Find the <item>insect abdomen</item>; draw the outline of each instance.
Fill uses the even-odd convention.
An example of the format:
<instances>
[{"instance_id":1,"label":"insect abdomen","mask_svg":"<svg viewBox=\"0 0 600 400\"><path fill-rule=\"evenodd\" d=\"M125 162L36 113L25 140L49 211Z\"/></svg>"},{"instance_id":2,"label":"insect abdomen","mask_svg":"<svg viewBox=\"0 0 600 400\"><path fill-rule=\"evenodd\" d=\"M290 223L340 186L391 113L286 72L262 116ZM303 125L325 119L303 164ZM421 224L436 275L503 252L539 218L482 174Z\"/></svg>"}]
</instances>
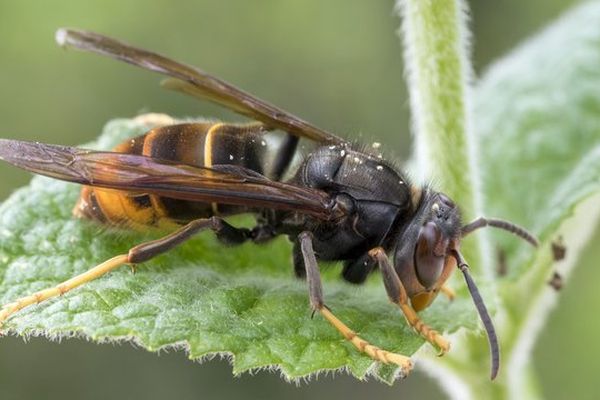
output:
<instances>
[{"instance_id":1,"label":"insect abdomen","mask_svg":"<svg viewBox=\"0 0 600 400\"><path fill-rule=\"evenodd\" d=\"M125 153L138 154L195 166L208 167L225 164L232 164L242 166L263 174L266 145L262 137L262 127L258 124L247 124L243 125L207 122L171 125L155 128L140 136L119 144L113 151ZM151 226L161 227L177 223L184 223L193 219L209 217L216 214L231 214L246 211L245 207L187 201L147 194L137 194L116 190L108 190L85 186L74 209L74 215L93 219L107 224L144 227Z\"/></svg>"}]
</instances>

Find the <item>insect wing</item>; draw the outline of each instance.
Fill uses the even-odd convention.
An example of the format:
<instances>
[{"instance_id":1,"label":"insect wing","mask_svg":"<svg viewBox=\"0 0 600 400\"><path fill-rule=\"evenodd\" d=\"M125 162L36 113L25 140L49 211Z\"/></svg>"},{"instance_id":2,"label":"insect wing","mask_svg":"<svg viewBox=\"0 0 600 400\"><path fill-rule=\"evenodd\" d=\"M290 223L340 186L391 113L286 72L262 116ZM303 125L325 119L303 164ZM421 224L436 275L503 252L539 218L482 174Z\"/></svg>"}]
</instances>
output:
<instances>
[{"instance_id":1,"label":"insect wing","mask_svg":"<svg viewBox=\"0 0 600 400\"><path fill-rule=\"evenodd\" d=\"M330 205L331 200L328 194L319 190L273 181L251 170L238 166L218 166L207 168L174 163L145 156L121 153L93 151L71 147L4 139L0 139L0 159L35 173L90 186L128 191L134 193L146 193L184 200L270 208L296 211L314 216L321 219L328 219L331 215Z\"/></svg>"},{"instance_id":2,"label":"insect wing","mask_svg":"<svg viewBox=\"0 0 600 400\"><path fill-rule=\"evenodd\" d=\"M57 42L62 46L71 47L104 55L153 71L167 75L176 79L167 79L164 85L168 88L180 91L198 97L204 98L228 108L236 112L264 123L269 128L282 130L297 136L303 137L324 143L344 143L344 140L262 100L261 100L238 88L197 68L183 64L153 52L137 48L108 37L92 32L68 29L59 29L56 34Z\"/></svg>"}]
</instances>

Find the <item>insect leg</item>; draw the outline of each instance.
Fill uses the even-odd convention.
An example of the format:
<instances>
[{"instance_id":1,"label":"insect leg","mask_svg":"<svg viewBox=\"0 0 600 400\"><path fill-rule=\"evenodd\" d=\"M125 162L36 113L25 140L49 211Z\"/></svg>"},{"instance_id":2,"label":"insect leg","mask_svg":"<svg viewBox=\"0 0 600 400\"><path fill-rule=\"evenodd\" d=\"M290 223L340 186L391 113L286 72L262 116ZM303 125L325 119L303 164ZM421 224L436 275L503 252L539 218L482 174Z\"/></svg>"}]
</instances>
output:
<instances>
[{"instance_id":1,"label":"insect leg","mask_svg":"<svg viewBox=\"0 0 600 400\"><path fill-rule=\"evenodd\" d=\"M343 268L342 275L345 280L349 282L357 284L361 284L365 282L367 278L376 266L376 261L371 258L366 252L365 254L361 256L355 260L346 261Z\"/></svg>"},{"instance_id":2,"label":"insect leg","mask_svg":"<svg viewBox=\"0 0 600 400\"><path fill-rule=\"evenodd\" d=\"M456 294L455 290L450 287L446 285L444 285L440 288L440 292L446 296L450 301L454 300L456 296Z\"/></svg>"},{"instance_id":3,"label":"insect leg","mask_svg":"<svg viewBox=\"0 0 600 400\"><path fill-rule=\"evenodd\" d=\"M297 146L299 141L299 137L288 133L284 138L279 149L278 150L274 160L272 169L271 174L271 178L274 180L279 181L288 168L291 163L296 152Z\"/></svg>"},{"instance_id":4,"label":"insect leg","mask_svg":"<svg viewBox=\"0 0 600 400\"><path fill-rule=\"evenodd\" d=\"M300 247L299 243L294 245L292 254L293 258L294 273L296 278L305 279L306 277L306 271L304 258Z\"/></svg>"},{"instance_id":5,"label":"insect leg","mask_svg":"<svg viewBox=\"0 0 600 400\"><path fill-rule=\"evenodd\" d=\"M312 243L312 233L304 231L299 236L300 246L305 266L309 290L309 294L310 302L313 312L319 311L328 322L334 327L349 341L360 351L365 353L375 360L385 363L393 363L399 365L402 369L404 373L408 373L412 368L412 362L409 357L381 349L373 345L361 338L352 330L336 317L324 303L320 274Z\"/></svg>"},{"instance_id":6,"label":"insect leg","mask_svg":"<svg viewBox=\"0 0 600 400\"><path fill-rule=\"evenodd\" d=\"M369 251L370 256L377 260L382 274L384 284L390 301L399 306L405 317L409 325L430 343L440 350L440 356L448 351L450 346L449 342L440 334L431 328L422 321L412 307L408 304L408 297L405 289L395 270L392 266L384 250L380 246Z\"/></svg>"},{"instance_id":7,"label":"insect leg","mask_svg":"<svg viewBox=\"0 0 600 400\"><path fill-rule=\"evenodd\" d=\"M13 314L26 307L64 294L84 284L92 281L115 269L124 265L130 265L140 263L148 260L171 249L187 240L197 233L206 229L212 229L217 235L227 237L229 241L240 241L246 233L230 225L220 218L216 217L211 218L195 220L166 236L156 240L146 242L131 248L127 254L118 255L90 269L83 273L65 281L54 287L42 290L16 300L3 306L0 312L0 326Z\"/></svg>"}]
</instances>

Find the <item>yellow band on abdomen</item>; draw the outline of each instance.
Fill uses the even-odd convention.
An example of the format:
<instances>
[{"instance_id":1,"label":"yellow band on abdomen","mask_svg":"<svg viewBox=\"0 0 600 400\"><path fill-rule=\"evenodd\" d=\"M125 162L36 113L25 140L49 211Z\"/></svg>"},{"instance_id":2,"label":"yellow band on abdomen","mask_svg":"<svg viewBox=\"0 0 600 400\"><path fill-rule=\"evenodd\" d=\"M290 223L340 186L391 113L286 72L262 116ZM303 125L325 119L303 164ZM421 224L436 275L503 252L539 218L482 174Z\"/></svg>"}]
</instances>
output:
<instances>
[{"instance_id":1,"label":"yellow band on abdomen","mask_svg":"<svg viewBox=\"0 0 600 400\"><path fill-rule=\"evenodd\" d=\"M225 124L222 123L215 123L207 132L205 137L204 146L204 166L210 169L213 165L212 155L213 153L213 134L220 128ZM214 202L211 203L212 210L215 215L218 215L218 204Z\"/></svg>"}]
</instances>

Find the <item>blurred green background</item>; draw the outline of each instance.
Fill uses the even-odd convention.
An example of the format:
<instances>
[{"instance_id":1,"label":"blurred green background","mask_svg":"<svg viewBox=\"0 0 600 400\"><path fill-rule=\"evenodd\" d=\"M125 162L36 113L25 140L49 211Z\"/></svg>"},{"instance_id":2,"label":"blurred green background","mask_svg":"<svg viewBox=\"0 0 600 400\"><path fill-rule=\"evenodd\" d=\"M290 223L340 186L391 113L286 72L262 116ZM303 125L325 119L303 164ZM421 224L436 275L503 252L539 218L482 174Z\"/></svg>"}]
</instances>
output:
<instances>
[{"instance_id":1,"label":"blurred green background","mask_svg":"<svg viewBox=\"0 0 600 400\"><path fill-rule=\"evenodd\" d=\"M192 63L334 132L383 142L387 149L403 160L410 152L408 101L403 79L402 49L396 33L399 23L391 0L373 2L341 0L317 1L175 1L153 0L77 2L69 1L0 1L0 136L72 145L89 141L96 137L107 120L117 117L129 117L145 111L164 112L177 116L209 116L231 120L239 118L225 110L159 89L157 76L96 56L62 51L53 43L56 27L69 26L99 31ZM390 388L376 382L362 383L346 376L323 376L309 384L288 385L275 374L265 372L234 378L226 362L215 360L201 364L189 362L181 352L151 354L128 345L97 345L74 339L59 344L33 338L26 345L21 338L0 338L0 399L35 398L197 398L208 397L319 398L330 396L387 398L444 397L434 381L419 372ZM561 300L539 340L532 361L539 370L544 394L549 398L594 398L600 350L593 343L600 334L600 321L591 317L600 301L596 282L600 282L600 270L595 268L600 249L591 245L577 270L561 293ZM490 1L471 0L474 62L478 75L494 60L577 2L569 0ZM4 199L16 188L27 183L30 175L0 164L0 199Z\"/></svg>"}]
</instances>

